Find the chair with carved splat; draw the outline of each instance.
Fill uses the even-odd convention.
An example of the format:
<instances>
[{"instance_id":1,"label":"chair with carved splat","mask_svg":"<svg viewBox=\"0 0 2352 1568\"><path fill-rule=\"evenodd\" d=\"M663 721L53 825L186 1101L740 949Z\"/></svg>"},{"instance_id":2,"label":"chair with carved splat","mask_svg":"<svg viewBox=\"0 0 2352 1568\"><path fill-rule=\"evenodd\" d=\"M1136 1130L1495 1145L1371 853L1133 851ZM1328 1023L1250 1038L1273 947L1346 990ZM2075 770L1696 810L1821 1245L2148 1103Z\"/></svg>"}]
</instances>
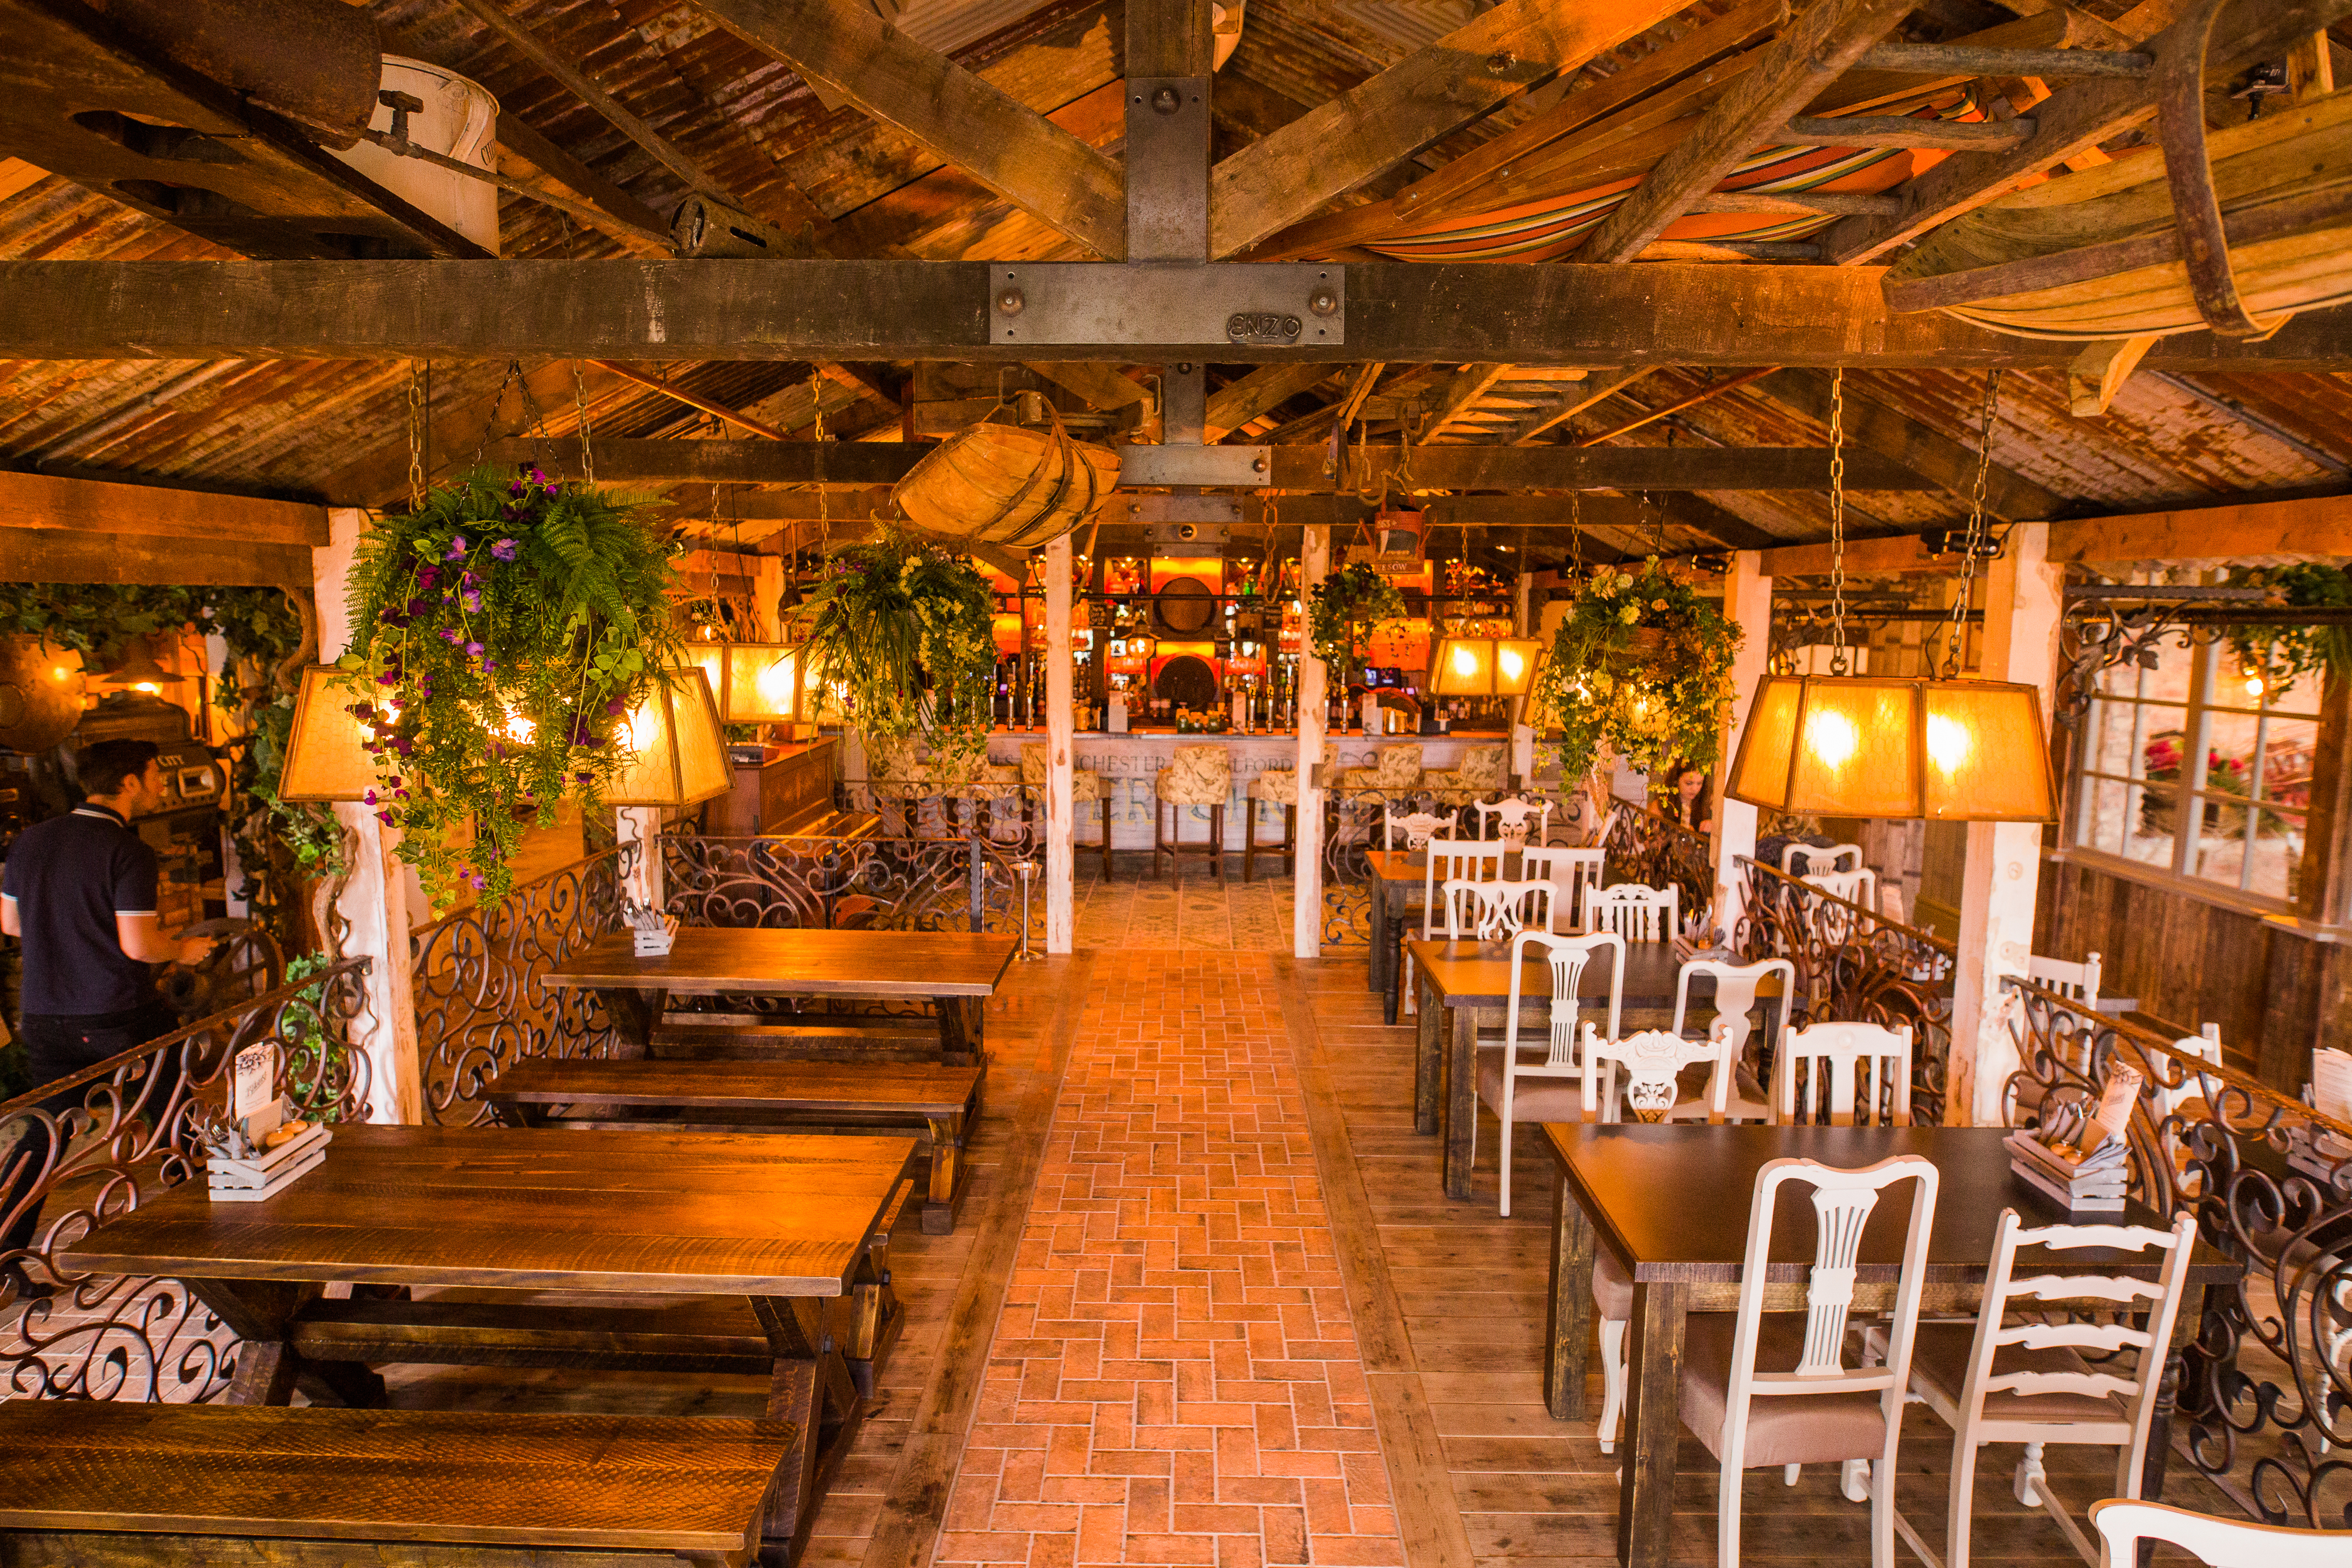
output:
<instances>
[{"instance_id":1,"label":"chair with carved splat","mask_svg":"<svg viewBox=\"0 0 2352 1568\"><path fill-rule=\"evenodd\" d=\"M2352 1531L2291 1528L2201 1514L2166 1504L2111 1499L2094 1504L2089 1513L2107 1563L2116 1568L2137 1563L2142 1545L2160 1542L2178 1546L2214 1568L2339 1568L2352 1558Z\"/></svg>"},{"instance_id":2,"label":"chair with carved splat","mask_svg":"<svg viewBox=\"0 0 2352 1568\"><path fill-rule=\"evenodd\" d=\"M1525 930L1512 940L1511 979L1499 1051L1482 1051L1477 1061L1476 1085L1481 1099L1500 1123L1500 1213L1509 1215L1512 1128L1518 1122L1570 1121L1577 1118L1582 1069L1576 1053L1581 975L1595 955L1605 954L1612 969L1607 1019L1609 1037L1615 1038L1621 1020L1625 944L1616 935L1563 936ZM1538 956L1547 963L1550 989L1547 1043L1522 1044L1523 983L1527 965Z\"/></svg>"}]
</instances>

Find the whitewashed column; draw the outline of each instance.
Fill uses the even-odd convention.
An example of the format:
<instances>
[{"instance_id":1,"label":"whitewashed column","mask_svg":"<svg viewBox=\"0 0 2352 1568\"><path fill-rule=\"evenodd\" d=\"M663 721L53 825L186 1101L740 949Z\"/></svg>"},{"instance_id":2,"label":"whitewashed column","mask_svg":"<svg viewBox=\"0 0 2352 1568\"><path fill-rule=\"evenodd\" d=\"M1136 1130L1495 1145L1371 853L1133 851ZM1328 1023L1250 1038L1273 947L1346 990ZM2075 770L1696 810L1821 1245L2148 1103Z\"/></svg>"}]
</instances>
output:
<instances>
[{"instance_id":1,"label":"whitewashed column","mask_svg":"<svg viewBox=\"0 0 2352 1568\"><path fill-rule=\"evenodd\" d=\"M660 807L620 807L615 809L616 840L625 849L634 846L635 852L628 857L621 884L624 894L644 906L659 912L666 903L666 886L660 852L660 841L666 810Z\"/></svg>"},{"instance_id":2,"label":"whitewashed column","mask_svg":"<svg viewBox=\"0 0 2352 1568\"><path fill-rule=\"evenodd\" d=\"M1719 759L1714 772L1717 831L1713 841L1717 922L1728 939L1742 912L1742 884L1736 861L1754 854L1759 812L1755 806L1727 799L1725 789L1759 684L1768 668L1772 579L1763 574L1760 551L1735 551L1733 568L1726 584L1724 613L1744 633L1732 667L1734 695L1723 732Z\"/></svg>"},{"instance_id":3,"label":"whitewashed column","mask_svg":"<svg viewBox=\"0 0 2352 1568\"><path fill-rule=\"evenodd\" d=\"M1071 537L1066 533L1049 543L1045 549L1045 596L1048 761L1046 795L1045 944L1047 954L1068 954L1074 950L1074 828L1073 824L1074 660L1071 644L1073 550Z\"/></svg>"},{"instance_id":4,"label":"whitewashed column","mask_svg":"<svg viewBox=\"0 0 2352 1568\"><path fill-rule=\"evenodd\" d=\"M2041 823L1969 823L1964 872L1946 1118L1948 1124L1988 1125L2000 1121L2001 1073L1975 1071L1979 1061L1998 1061L2008 1053L1991 1033L2000 1029L2000 977L2024 974L2031 955L2041 861ZM1982 599L1985 615L1979 676L1988 679L2038 685L2046 734L2051 716L2058 664L2058 637L2063 569L2048 561L2048 524L2029 522L2011 528L2002 558L1990 564Z\"/></svg>"},{"instance_id":5,"label":"whitewashed column","mask_svg":"<svg viewBox=\"0 0 2352 1568\"><path fill-rule=\"evenodd\" d=\"M1530 695L1513 698L1509 766L1520 789L1531 789L1536 768L1536 737L1534 728L1527 721L1534 701ZM1524 570L1517 575L1515 608L1515 632L1521 639L1535 636L1539 629L1533 613L1533 573Z\"/></svg>"},{"instance_id":6,"label":"whitewashed column","mask_svg":"<svg viewBox=\"0 0 2352 1568\"><path fill-rule=\"evenodd\" d=\"M364 980L365 1013L353 1021L354 1040L370 1064L368 1120L378 1123L419 1123L423 1113L410 932L430 912L410 908L411 879L395 857L400 834L379 821L373 808L358 803L338 803L333 812L358 837L353 869L336 906L351 926L344 956L368 956L373 961ZM347 651L352 638L344 581L356 544L370 518L358 507L330 510L331 543L313 549L314 587L320 621L320 659L331 664Z\"/></svg>"},{"instance_id":7,"label":"whitewashed column","mask_svg":"<svg viewBox=\"0 0 2352 1568\"><path fill-rule=\"evenodd\" d=\"M1326 665L1315 655L1302 619L1302 641L1297 684L1297 799L1294 890L1294 956L1304 958L1319 957L1321 950L1324 789L1317 783L1314 770L1321 763L1326 727ZM1303 604L1328 570L1329 528L1310 526L1303 529L1300 592Z\"/></svg>"}]
</instances>

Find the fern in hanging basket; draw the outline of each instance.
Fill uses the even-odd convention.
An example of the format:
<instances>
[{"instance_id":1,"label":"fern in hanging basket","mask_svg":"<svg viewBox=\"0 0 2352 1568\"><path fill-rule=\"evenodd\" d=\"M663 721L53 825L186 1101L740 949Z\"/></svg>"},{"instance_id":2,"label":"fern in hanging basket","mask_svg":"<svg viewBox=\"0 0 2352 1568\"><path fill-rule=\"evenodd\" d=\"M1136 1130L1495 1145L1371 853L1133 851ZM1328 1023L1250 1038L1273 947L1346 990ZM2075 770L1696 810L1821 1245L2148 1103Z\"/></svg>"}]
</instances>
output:
<instances>
[{"instance_id":1,"label":"fern in hanging basket","mask_svg":"<svg viewBox=\"0 0 2352 1568\"><path fill-rule=\"evenodd\" d=\"M2296 626L2242 626L2231 628L2227 640L2245 674L2262 678L2274 699L2300 675L2331 671L2352 675L2352 625L2332 624ZM2266 591L2268 609L2352 610L2352 575L2338 566L2308 562L2276 567L2232 569L2228 580L2231 586L2261 588Z\"/></svg>"},{"instance_id":2,"label":"fern in hanging basket","mask_svg":"<svg viewBox=\"0 0 2352 1568\"><path fill-rule=\"evenodd\" d=\"M1311 591L1307 608L1308 635L1314 655L1331 665L1343 680L1349 676L1359 643L1368 643L1370 631L1381 622L1403 619L1408 612L1402 593L1387 577L1360 561L1328 575Z\"/></svg>"},{"instance_id":3,"label":"fern in hanging basket","mask_svg":"<svg viewBox=\"0 0 2352 1568\"><path fill-rule=\"evenodd\" d=\"M535 469L510 481L484 469L432 490L414 514L385 517L361 538L346 582L354 641L344 659L357 715L371 727L377 785L368 800L382 821L403 830L399 848L437 904L467 889L493 902L512 887L509 860L527 827L552 825L558 799L573 794L593 812L615 770L628 759L627 717L663 671L683 662L667 597L674 579L672 542L634 503L594 490L553 483Z\"/></svg>"},{"instance_id":4,"label":"fern in hanging basket","mask_svg":"<svg viewBox=\"0 0 2352 1568\"><path fill-rule=\"evenodd\" d=\"M1599 567L1579 586L1573 611L1559 629L1538 680L1537 703L1563 731L1557 747L1564 779L1580 779L1592 768L1604 747L1639 771L1654 773L1676 762L1706 768L1717 760L1721 726L1733 692L1730 670L1743 633L1654 556L1637 575L1615 565Z\"/></svg>"},{"instance_id":5,"label":"fern in hanging basket","mask_svg":"<svg viewBox=\"0 0 2352 1568\"><path fill-rule=\"evenodd\" d=\"M824 580L811 592L802 612L812 618L803 654L811 682L838 686L845 693L845 713L868 739L912 738L931 747L941 768L951 770L982 756L992 718L991 696L995 667L992 594L985 579L963 558L904 534L891 533L874 544L846 548L831 557Z\"/></svg>"}]
</instances>

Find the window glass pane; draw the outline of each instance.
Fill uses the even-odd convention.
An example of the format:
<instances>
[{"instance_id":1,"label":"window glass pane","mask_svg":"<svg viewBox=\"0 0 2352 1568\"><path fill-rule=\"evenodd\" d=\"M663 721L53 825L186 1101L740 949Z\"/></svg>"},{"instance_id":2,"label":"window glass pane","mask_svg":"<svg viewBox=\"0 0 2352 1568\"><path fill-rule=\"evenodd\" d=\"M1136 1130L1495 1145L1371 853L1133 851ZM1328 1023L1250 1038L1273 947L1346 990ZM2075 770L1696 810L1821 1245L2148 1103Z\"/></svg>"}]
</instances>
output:
<instances>
[{"instance_id":1,"label":"window glass pane","mask_svg":"<svg viewBox=\"0 0 2352 1568\"><path fill-rule=\"evenodd\" d=\"M2080 828L2079 842L2117 856L2126 852L2127 800L2135 788L2126 783L2104 779L2087 781L2089 810Z\"/></svg>"},{"instance_id":2,"label":"window glass pane","mask_svg":"<svg viewBox=\"0 0 2352 1568\"><path fill-rule=\"evenodd\" d=\"M2298 807L2307 807L2319 729L2315 720L2281 716L2273 712L2264 727L2259 797L2263 800Z\"/></svg>"},{"instance_id":3,"label":"window glass pane","mask_svg":"<svg viewBox=\"0 0 2352 1568\"><path fill-rule=\"evenodd\" d=\"M2199 841L2192 873L2205 880L2272 899L2290 900L2303 852L2304 823L2301 814L2260 810L2210 799L2204 801L2205 828Z\"/></svg>"},{"instance_id":4,"label":"window glass pane","mask_svg":"<svg viewBox=\"0 0 2352 1568\"><path fill-rule=\"evenodd\" d=\"M2129 793L2137 798L2129 813L2118 811L2119 837L2112 851L2141 863L2169 869L2172 862L2176 822L2176 805L2172 789L2162 785L2130 787Z\"/></svg>"},{"instance_id":5,"label":"window glass pane","mask_svg":"<svg viewBox=\"0 0 2352 1568\"><path fill-rule=\"evenodd\" d=\"M2142 727L2138 733L2136 772L2151 780L2174 783L2181 779L2188 758L2188 743L2185 731L2186 715L2183 709L2168 706L2145 705L2137 709Z\"/></svg>"}]
</instances>

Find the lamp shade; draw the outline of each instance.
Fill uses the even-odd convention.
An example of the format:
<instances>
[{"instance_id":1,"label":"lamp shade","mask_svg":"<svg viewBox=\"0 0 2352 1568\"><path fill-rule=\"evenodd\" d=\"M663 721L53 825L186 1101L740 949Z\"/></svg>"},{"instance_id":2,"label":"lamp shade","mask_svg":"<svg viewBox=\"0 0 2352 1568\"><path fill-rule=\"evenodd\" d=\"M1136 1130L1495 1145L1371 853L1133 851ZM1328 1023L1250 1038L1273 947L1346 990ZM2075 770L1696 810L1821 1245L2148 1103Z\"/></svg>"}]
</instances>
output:
<instances>
[{"instance_id":1,"label":"lamp shade","mask_svg":"<svg viewBox=\"0 0 2352 1568\"><path fill-rule=\"evenodd\" d=\"M790 723L801 717L800 659L798 644L767 643L732 643L724 648L724 685L719 690L719 711L727 723Z\"/></svg>"},{"instance_id":2,"label":"lamp shade","mask_svg":"<svg viewBox=\"0 0 2352 1568\"><path fill-rule=\"evenodd\" d=\"M362 695L362 686L347 672L333 666L312 665L302 672L278 794L289 801L359 801L376 786L374 761L362 744L374 737L358 711L370 706Z\"/></svg>"},{"instance_id":3,"label":"lamp shade","mask_svg":"<svg viewBox=\"0 0 2352 1568\"><path fill-rule=\"evenodd\" d=\"M646 699L627 717L627 738L633 757L617 770L604 796L614 806L687 806L711 799L731 789L732 776L716 703L702 670L698 666L667 671L667 679L656 682Z\"/></svg>"},{"instance_id":4,"label":"lamp shade","mask_svg":"<svg viewBox=\"0 0 2352 1568\"><path fill-rule=\"evenodd\" d=\"M1876 819L2042 821L2054 818L2054 797L2038 689L2029 685L1983 681L1766 675L1759 685L1725 790L1729 798L1790 814Z\"/></svg>"},{"instance_id":5,"label":"lamp shade","mask_svg":"<svg viewBox=\"0 0 2352 1568\"><path fill-rule=\"evenodd\" d=\"M1538 639L1450 636L1440 642L1432 691L1440 696L1522 696L1530 689L1541 644Z\"/></svg>"}]
</instances>

